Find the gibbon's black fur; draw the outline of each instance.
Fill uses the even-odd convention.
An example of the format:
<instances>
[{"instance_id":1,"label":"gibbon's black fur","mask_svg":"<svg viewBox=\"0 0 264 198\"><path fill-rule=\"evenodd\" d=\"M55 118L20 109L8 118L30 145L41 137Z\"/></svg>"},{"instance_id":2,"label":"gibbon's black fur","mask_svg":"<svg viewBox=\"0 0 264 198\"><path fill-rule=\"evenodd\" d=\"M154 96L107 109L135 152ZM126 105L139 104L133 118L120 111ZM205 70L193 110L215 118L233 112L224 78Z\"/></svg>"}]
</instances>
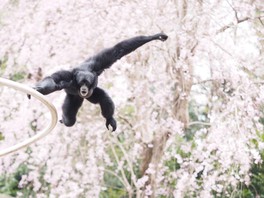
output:
<instances>
[{"instance_id":1,"label":"gibbon's black fur","mask_svg":"<svg viewBox=\"0 0 264 198\"><path fill-rule=\"evenodd\" d=\"M73 126L76 121L76 115L84 100L85 99L94 104L100 104L102 114L106 121L107 130L111 126L114 132L116 129L116 122L113 116L115 107L113 101L105 91L97 86L98 81L98 77L104 70L108 68L119 59L135 50L139 47L151 41L156 40L164 41L169 37L162 33L161 33L150 36L138 36L120 42L110 48L105 49L88 59L79 66L71 70L64 70L56 72L37 83L34 89L45 95L60 90L64 89L67 95L62 106L63 114L61 122L68 126Z\"/></svg>"}]
</instances>

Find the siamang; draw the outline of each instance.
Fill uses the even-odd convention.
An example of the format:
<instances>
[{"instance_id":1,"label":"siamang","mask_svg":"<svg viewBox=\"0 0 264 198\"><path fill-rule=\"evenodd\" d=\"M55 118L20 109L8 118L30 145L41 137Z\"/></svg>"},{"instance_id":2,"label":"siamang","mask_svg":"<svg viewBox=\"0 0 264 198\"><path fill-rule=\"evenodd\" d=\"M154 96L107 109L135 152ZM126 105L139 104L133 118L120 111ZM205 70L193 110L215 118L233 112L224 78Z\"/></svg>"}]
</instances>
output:
<instances>
[{"instance_id":1,"label":"siamang","mask_svg":"<svg viewBox=\"0 0 264 198\"><path fill-rule=\"evenodd\" d=\"M109 124L114 132L116 129L116 122L113 116L115 107L113 101L105 91L97 86L98 82L98 77L104 70L108 68L119 59L135 50L139 47L151 41L156 40L164 41L169 37L162 33L161 33L150 36L137 36L120 42L110 48L105 49L88 59L77 67L71 70L63 70L56 72L37 83L33 88L44 95L52 93L52 92L64 89L66 93L66 96L62 108L63 113L61 123L63 123L67 126L73 126L76 121L76 115L84 100L85 99L94 104L99 104L101 108L101 112L106 121L106 126L109 131Z\"/></svg>"}]
</instances>

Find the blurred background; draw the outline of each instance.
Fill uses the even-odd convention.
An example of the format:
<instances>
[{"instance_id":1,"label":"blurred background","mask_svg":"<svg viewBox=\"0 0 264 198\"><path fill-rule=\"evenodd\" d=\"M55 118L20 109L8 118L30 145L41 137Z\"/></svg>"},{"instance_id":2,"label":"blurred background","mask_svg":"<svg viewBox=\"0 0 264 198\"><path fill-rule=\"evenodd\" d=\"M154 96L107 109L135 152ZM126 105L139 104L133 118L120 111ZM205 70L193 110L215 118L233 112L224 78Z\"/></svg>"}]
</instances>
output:
<instances>
[{"instance_id":1,"label":"blurred background","mask_svg":"<svg viewBox=\"0 0 264 198\"><path fill-rule=\"evenodd\" d=\"M264 197L264 153L263 112L264 90L264 3L260 0L144 0L102 0L98 1L82 0L0 0L0 76L26 85L32 86L44 77L62 69L72 69L94 54L125 39L140 35L149 35L163 32L169 36L166 42L150 42L117 62L100 76L98 86L106 90L113 99L116 107L115 116L118 126L114 134L106 130L105 121L101 114L99 106L85 101L78 115L76 124L72 127L68 128L59 123L49 135L26 148L0 158L0 193L14 197L59 197L66 198L78 197L82 198L91 197L137 197ZM35 99L28 100L26 95L7 87L0 86L0 149L7 148L36 134L49 123L50 117L47 108ZM46 97L53 103L61 117L61 106L66 93L62 91L50 94Z\"/></svg>"}]
</instances>

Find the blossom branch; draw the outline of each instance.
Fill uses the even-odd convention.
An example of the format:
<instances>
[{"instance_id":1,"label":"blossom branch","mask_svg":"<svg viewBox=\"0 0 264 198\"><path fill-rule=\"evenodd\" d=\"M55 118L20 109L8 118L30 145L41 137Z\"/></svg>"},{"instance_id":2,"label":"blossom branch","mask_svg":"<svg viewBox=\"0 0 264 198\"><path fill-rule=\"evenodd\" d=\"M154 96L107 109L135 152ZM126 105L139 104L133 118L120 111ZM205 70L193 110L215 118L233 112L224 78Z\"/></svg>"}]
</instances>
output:
<instances>
[{"instance_id":1,"label":"blossom branch","mask_svg":"<svg viewBox=\"0 0 264 198\"><path fill-rule=\"evenodd\" d=\"M116 136L113 137L115 138L111 139L116 143L123 153L126 160L130 169L131 177L133 182L135 186L136 188L137 186L136 176L133 170L133 166L130 159L129 159L128 155L126 151L122 145L116 138Z\"/></svg>"},{"instance_id":2,"label":"blossom branch","mask_svg":"<svg viewBox=\"0 0 264 198\"><path fill-rule=\"evenodd\" d=\"M239 19L237 10L231 5L229 1L226 1L233 10L235 15L236 22L234 22L236 23L232 22L225 26L219 29L216 33L217 34L221 33L230 28L235 26L236 25L240 23L242 23L249 20L251 18L249 17L245 17L241 19Z\"/></svg>"},{"instance_id":3,"label":"blossom branch","mask_svg":"<svg viewBox=\"0 0 264 198\"><path fill-rule=\"evenodd\" d=\"M189 126L196 125L200 125L211 126L211 123L203 122L197 121L193 121L195 122L191 122L187 125Z\"/></svg>"},{"instance_id":4,"label":"blossom branch","mask_svg":"<svg viewBox=\"0 0 264 198\"><path fill-rule=\"evenodd\" d=\"M264 16L260 16L259 18L258 16L258 19L262 25L263 27L264 25L264 23L261 18Z\"/></svg>"},{"instance_id":5,"label":"blossom branch","mask_svg":"<svg viewBox=\"0 0 264 198\"><path fill-rule=\"evenodd\" d=\"M126 187L128 185L126 183L119 175L112 171L107 169L104 170L104 171L112 175L113 175L118 178L121 183Z\"/></svg>"},{"instance_id":6,"label":"blossom branch","mask_svg":"<svg viewBox=\"0 0 264 198\"><path fill-rule=\"evenodd\" d=\"M248 17L246 17L242 19L239 19L235 22L237 23L232 22L225 26L219 29L216 33L217 34L221 33L230 28L233 27L238 24L249 20L251 18Z\"/></svg>"},{"instance_id":7,"label":"blossom branch","mask_svg":"<svg viewBox=\"0 0 264 198\"><path fill-rule=\"evenodd\" d=\"M114 148L113 143L111 140L112 139L109 134L108 134L110 141L110 146L116 161L118 165L119 168L120 166L120 169L122 176L124 182L123 183L125 187L129 194L131 194L131 188L132 190L131 186L128 181L125 174L122 164L121 164L117 154Z\"/></svg>"}]
</instances>

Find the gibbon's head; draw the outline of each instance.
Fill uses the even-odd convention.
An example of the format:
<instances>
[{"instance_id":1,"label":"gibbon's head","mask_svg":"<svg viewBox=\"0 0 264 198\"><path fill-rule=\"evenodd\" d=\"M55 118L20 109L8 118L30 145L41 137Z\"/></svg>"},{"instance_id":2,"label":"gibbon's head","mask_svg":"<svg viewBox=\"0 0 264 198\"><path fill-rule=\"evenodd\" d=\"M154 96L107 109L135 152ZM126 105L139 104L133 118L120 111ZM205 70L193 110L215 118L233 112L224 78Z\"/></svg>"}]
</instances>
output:
<instances>
[{"instance_id":1,"label":"gibbon's head","mask_svg":"<svg viewBox=\"0 0 264 198\"><path fill-rule=\"evenodd\" d=\"M86 71L77 71L75 76L76 82L78 86L78 93L80 97L84 98L88 98L92 95L93 91L96 87L98 82L98 78L97 75L93 74L92 72Z\"/></svg>"}]
</instances>

